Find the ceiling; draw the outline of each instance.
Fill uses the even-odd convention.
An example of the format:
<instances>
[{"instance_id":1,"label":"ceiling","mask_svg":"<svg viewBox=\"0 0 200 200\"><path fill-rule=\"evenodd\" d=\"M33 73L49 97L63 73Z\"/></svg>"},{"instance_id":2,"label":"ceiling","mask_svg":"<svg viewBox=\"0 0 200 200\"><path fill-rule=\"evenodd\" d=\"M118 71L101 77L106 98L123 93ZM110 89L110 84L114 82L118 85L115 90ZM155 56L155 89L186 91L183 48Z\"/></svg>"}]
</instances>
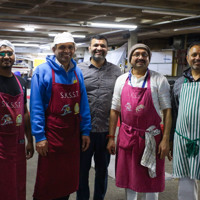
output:
<instances>
[{"instance_id":1,"label":"ceiling","mask_svg":"<svg viewBox=\"0 0 200 200\"><path fill-rule=\"evenodd\" d=\"M196 34L200 33L200 0L125 0L121 1L117 0L90 0L86 1L80 0L7 0L0 0L0 39L7 39L15 43L37 44L41 45L51 43L54 38L48 35L50 33L54 34L60 32L67 31L77 35L86 35L86 38L76 38L76 42L81 43L88 42L91 36L97 34L102 34L107 36L111 45L120 45L127 41L131 30L126 29L102 28L89 27L91 22L111 23L122 24L133 24L137 25L137 29L135 31L139 40L152 40L156 38L168 38L173 36L196 33ZM24 26L33 26L36 30L33 32L28 32L24 30Z\"/></svg>"}]
</instances>

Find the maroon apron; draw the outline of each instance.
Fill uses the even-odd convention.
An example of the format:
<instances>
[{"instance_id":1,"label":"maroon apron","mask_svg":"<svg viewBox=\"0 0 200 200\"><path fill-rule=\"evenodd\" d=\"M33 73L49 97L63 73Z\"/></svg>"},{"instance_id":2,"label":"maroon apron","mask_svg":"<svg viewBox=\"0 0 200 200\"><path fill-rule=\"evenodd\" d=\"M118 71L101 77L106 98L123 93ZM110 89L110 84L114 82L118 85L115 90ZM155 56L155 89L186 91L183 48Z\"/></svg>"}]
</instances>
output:
<instances>
[{"instance_id":1,"label":"maroon apron","mask_svg":"<svg viewBox=\"0 0 200 200\"><path fill-rule=\"evenodd\" d=\"M80 91L79 80L77 76L76 71L75 73L77 81L70 85L55 83L55 73L52 69L52 92L51 97L46 113L46 127L45 131L48 143L48 152L47 156L39 156L38 162L38 166L36 182L35 186L34 197L39 200L50 200L62 197L70 194L74 192L78 189L79 181L79 173L80 151L80 117L79 113L80 99Z\"/></svg>"},{"instance_id":2,"label":"maroon apron","mask_svg":"<svg viewBox=\"0 0 200 200\"><path fill-rule=\"evenodd\" d=\"M153 125L160 130L160 125L161 119L156 110L153 104L150 85L150 75L148 75L147 80L147 88L143 88L133 87L128 84L128 78L126 81L122 91L121 98L121 115L122 123L120 127L117 144L116 174L116 184L118 187L127 188L131 189L137 192L160 192L164 190L165 182L164 160L159 159L158 150L158 146L162 138L162 134L155 136L156 144L156 177L152 178L149 176L148 169L140 164L142 156L144 151L145 145L145 130Z\"/></svg>"},{"instance_id":3,"label":"maroon apron","mask_svg":"<svg viewBox=\"0 0 200 200\"><path fill-rule=\"evenodd\" d=\"M21 93L15 96L0 92L0 153L0 199L5 200L26 200L26 158L25 151L24 128L24 96L23 91L18 79L15 77L18 84L20 88Z\"/></svg>"}]
</instances>

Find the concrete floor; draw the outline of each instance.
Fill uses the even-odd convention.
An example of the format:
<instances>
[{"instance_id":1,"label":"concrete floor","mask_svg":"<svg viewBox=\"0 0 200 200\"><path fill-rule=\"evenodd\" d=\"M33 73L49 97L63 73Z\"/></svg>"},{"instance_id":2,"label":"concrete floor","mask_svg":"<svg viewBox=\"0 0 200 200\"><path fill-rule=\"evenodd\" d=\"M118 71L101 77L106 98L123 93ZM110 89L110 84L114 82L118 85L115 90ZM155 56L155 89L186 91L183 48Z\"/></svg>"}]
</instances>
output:
<instances>
[{"instance_id":1,"label":"concrete floor","mask_svg":"<svg viewBox=\"0 0 200 200\"><path fill-rule=\"evenodd\" d=\"M176 200L177 198L178 180L174 179L170 176L172 171L172 162L169 162L166 158L166 187L164 192L160 193L159 198L159 200ZM111 162L109 168L108 188L107 191L106 195L105 200L125 200L125 194L124 189L118 188L115 185L115 179L113 178L114 170L114 164L115 156L111 156ZM30 160L27 163L27 200L31 200L32 198L33 191L35 182L36 171L37 167L37 154L35 151L34 157ZM91 168L90 173L90 179L89 179L91 194L91 200L93 199L94 176L94 168ZM76 198L76 194L74 193L70 196L70 200L75 200ZM200 191L199 193L199 199L200 197ZM139 194L139 200L141 199ZM199 186L200 188L200 184L199 182Z\"/></svg>"}]
</instances>

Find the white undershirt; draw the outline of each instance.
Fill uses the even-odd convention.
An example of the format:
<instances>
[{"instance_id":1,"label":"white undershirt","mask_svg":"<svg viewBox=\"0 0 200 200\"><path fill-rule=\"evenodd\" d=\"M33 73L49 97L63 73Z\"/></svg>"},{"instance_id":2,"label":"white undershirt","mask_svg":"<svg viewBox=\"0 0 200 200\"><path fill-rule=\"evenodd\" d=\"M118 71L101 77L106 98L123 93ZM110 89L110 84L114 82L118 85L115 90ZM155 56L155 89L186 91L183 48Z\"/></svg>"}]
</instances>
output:
<instances>
[{"instance_id":1,"label":"white undershirt","mask_svg":"<svg viewBox=\"0 0 200 200\"><path fill-rule=\"evenodd\" d=\"M166 78L162 75L154 71L149 70L150 74L150 81L153 103L158 114L161 116L161 110L168 109L166 108L171 108L170 93L170 87ZM121 93L125 83L128 77L128 72L118 77L116 81L113 95L111 108L120 112L121 110ZM131 82L132 86L135 87L140 87L141 89L146 74L143 76L139 78L135 77L132 73ZM147 83L146 81L145 88L147 87ZM128 80L128 84L130 85L130 83Z\"/></svg>"}]
</instances>

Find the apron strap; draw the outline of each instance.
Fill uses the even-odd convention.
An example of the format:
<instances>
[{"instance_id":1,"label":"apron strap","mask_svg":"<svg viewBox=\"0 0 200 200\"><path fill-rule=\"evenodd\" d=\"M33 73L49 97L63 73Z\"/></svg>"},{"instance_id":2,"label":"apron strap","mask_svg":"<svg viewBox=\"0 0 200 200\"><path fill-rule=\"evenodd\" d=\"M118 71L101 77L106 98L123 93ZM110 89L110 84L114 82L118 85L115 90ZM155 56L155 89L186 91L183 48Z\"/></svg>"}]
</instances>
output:
<instances>
[{"instance_id":1,"label":"apron strap","mask_svg":"<svg viewBox=\"0 0 200 200\"><path fill-rule=\"evenodd\" d=\"M55 83L55 72L52 68L52 83Z\"/></svg>"},{"instance_id":2,"label":"apron strap","mask_svg":"<svg viewBox=\"0 0 200 200\"><path fill-rule=\"evenodd\" d=\"M20 88L21 93L23 93L23 90L21 85L18 79L15 75L16 74L12 73L14 76Z\"/></svg>"},{"instance_id":3,"label":"apron strap","mask_svg":"<svg viewBox=\"0 0 200 200\"><path fill-rule=\"evenodd\" d=\"M195 157L199 152L199 144L198 146L197 141L200 141L200 138L198 138L194 140L192 140L182 135L175 129L175 131L177 134L178 135L186 140L187 140L186 146L187 152L187 157L191 157L191 156Z\"/></svg>"},{"instance_id":4,"label":"apron strap","mask_svg":"<svg viewBox=\"0 0 200 200\"><path fill-rule=\"evenodd\" d=\"M147 69L147 73L143 82L142 87L143 88L144 88L147 81L147 77L149 81L149 69ZM131 68L129 71L128 78L131 86L133 87L132 83L131 82L132 73L131 72ZM148 85L150 88L150 84L148 80Z\"/></svg>"},{"instance_id":5,"label":"apron strap","mask_svg":"<svg viewBox=\"0 0 200 200\"><path fill-rule=\"evenodd\" d=\"M185 78L184 81L184 83L187 83L187 78Z\"/></svg>"}]
</instances>

